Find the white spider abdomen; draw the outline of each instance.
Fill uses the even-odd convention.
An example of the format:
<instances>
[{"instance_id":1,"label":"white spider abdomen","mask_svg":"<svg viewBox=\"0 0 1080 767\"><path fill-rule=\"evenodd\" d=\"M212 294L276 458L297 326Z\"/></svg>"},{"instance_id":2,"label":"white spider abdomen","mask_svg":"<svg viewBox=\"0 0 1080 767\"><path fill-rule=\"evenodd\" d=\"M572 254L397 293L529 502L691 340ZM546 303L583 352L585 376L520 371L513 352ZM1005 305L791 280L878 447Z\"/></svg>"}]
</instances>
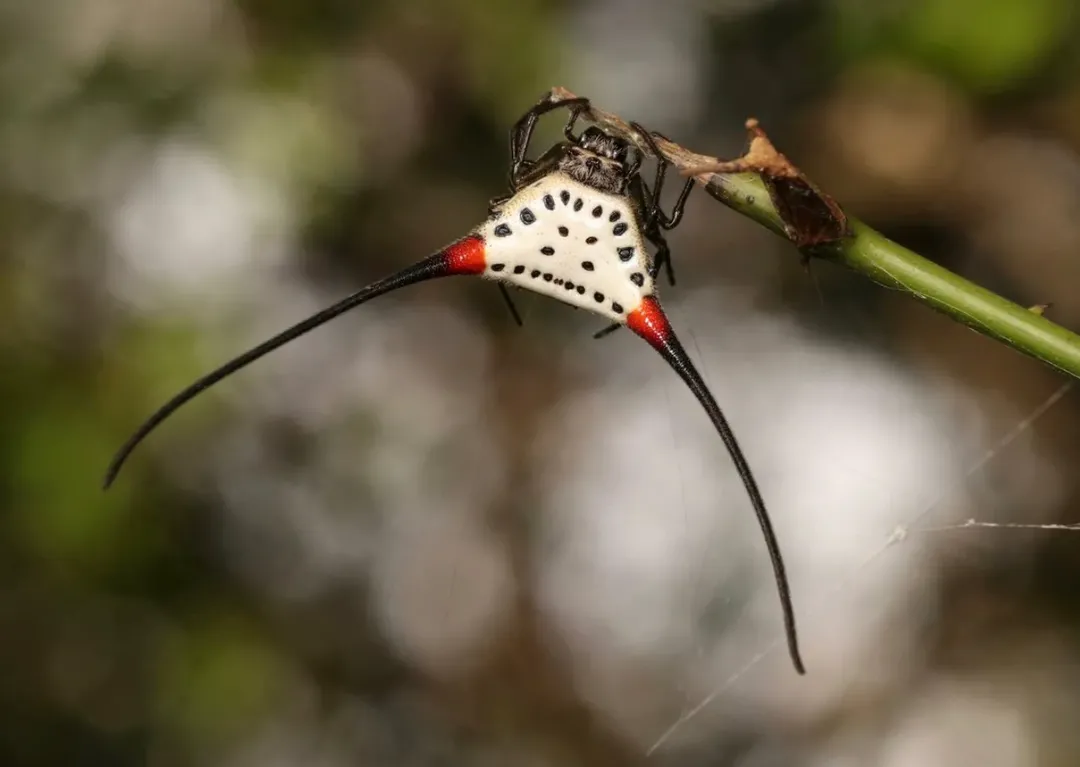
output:
<instances>
[{"instance_id":1,"label":"white spider abdomen","mask_svg":"<svg viewBox=\"0 0 1080 767\"><path fill-rule=\"evenodd\" d=\"M485 240L486 277L540 293L624 324L628 313L639 307L643 298L654 293L645 242L627 197L601 192L557 171L518 191L477 231Z\"/></svg>"}]
</instances>

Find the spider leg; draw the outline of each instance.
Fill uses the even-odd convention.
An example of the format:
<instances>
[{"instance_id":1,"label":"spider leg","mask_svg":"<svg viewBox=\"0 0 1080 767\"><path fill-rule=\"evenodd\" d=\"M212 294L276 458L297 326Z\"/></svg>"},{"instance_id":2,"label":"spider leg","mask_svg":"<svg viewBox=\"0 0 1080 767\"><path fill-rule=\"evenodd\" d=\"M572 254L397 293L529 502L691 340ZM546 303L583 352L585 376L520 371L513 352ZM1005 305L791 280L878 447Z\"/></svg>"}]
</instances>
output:
<instances>
[{"instance_id":1,"label":"spider leg","mask_svg":"<svg viewBox=\"0 0 1080 767\"><path fill-rule=\"evenodd\" d=\"M659 205L661 193L666 174L667 162L659 150L650 132L639 123L631 122L630 127L636 132L643 137L651 152L655 157L657 164L651 199L646 200L646 220L651 223L659 214Z\"/></svg>"},{"instance_id":2,"label":"spider leg","mask_svg":"<svg viewBox=\"0 0 1080 767\"><path fill-rule=\"evenodd\" d=\"M567 140L572 140L572 130L581 112L587 109L590 103L588 99L583 97L555 102L549 94L543 97L515 123L510 133L510 147L511 153L509 179L511 190L517 191L521 174L527 163L526 156L537 121L542 115L559 108L568 108L571 116L563 130Z\"/></svg>"},{"instance_id":3,"label":"spider leg","mask_svg":"<svg viewBox=\"0 0 1080 767\"><path fill-rule=\"evenodd\" d=\"M573 143L577 140L573 132L577 121L582 111L587 108L589 103L587 99L581 99L581 103L569 102L571 105L569 108L570 114L563 130L564 139L569 142ZM565 101L560 103L565 106L568 102Z\"/></svg>"},{"instance_id":4,"label":"spider leg","mask_svg":"<svg viewBox=\"0 0 1080 767\"><path fill-rule=\"evenodd\" d=\"M657 248L650 273L651 277L655 280L662 267L665 272L670 286L676 286L676 280L671 252L665 236L662 230L669 230L678 224L682 216L686 199L694 181L690 179L682 191L670 218L666 217L658 206L654 209L652 217L647 222L642 234Z\"/></svg>"},{"instance_id":5,"label":"spider leg","mask_svg":"<svg viewBox=\"0 0 1080 767\"><path fill-rule=\"evenodd\" d=\"M674 287L676 282L670 248L664 236L659 229L645 232L645 237L651 241L657 249L651 269L651 277L655 280L661 269L665 270L669 284Z\"/></svg>"},{"instance_id":6,"label":"spider leg","mask_svg":"<svg viewBox=\"0 0 1080 767\"><path fill-rule=\"evenodd\" d=\"M688 178L669 216L665 216L658 206L656 211L657 217L657 223L662 229L670 230L677 226L683 215L686 201L695 183L693 178Z\"/></svg>"},{"instance_id":7,"label":"spider leg","mask_svg":"<svg viewBox=\"0 0 1080 767\"><path fill-rule=\"evenodd\" d=\"M657 161L657 170L651 192L642 179L633 191L643 212L644 224L643 234L656 246L657 252L653 260L651 276L655 279L662 267L665 271L670 285L675 286L676 282L670 250L662 231L674 228L681 221L686 201L694 183L693 179L688 179L683 187L670 215L665 215L660 206L660 198L668 164L656 143L654 136L659 135L647 130L638 123L632 121L631 126L642 137Z\"/></svg>"},{"instance_id":8,"label":"spider leg","mask_svg":"<svg viewBox=\"0 0 1080 767\"><path fill-rule=\"evenodd\" d=\"M583 98L553 103L544 100L517 122L511 132L511 164L508 181L509 193L490 199L488 207L488 216L496 215L497 208L509 201L520 188L541 178L553 169L566 152L567 148L573 141L573 129L582 111L588 107L588 100ZM535 160L529 160L525 157L537 119L541 115L557 107L569 105L570 117L564 128L564 134L569 140L565 143L556 144Z\"/></svg>"},{"instance_id":9,"label":"spider leg","mask_svg":"<svg viewBox=\"0 0 1080 767\"><path fill-rule=\"evenodd\" d=\"M601 339L620 329L624 325L621 323L612 323L612 324L593 334L593 338L597 340Z\"/></svg>"},{"instance_id":10,"label":"spider leg","mask_svg":"<svg viewBox=\"0 0 1080 767\"><path fill-rule=\"evenodd\" d=\"M660 135L646 130L639 123L631 122L631 127L642 136L657 161L657 171L652 192L652 199L646 202L647 221L654 221L662 228L668 230L673 229L681 220L686 202L695 182L692 178L688 178L682 189L670 215L665 215L660 207L660 197L668 163L655 141L655 136Z\"/></svg>"},{"instance_id":11,"label":"spider leg","mask_svg":"<svg viewBox=\"0 0 1080 767\"><path fill-rule=\"evenodd\" d=\"M504 300L505 304L516 324L519 328L523 326L523 321L509 292L505 285L499 281L498 288Z\"/></svg>"},{"instance_id":12,"label":"spider leg","mask_svg":"<svg viewBox=\"0 0 1080 767\"><path fill-rule=\"evenodd\" d=\"M669 283L673 288L676 283L669 247L664 236L655 210L650 210L651 200L655 200L656 196L650 192L644 181L638 175L630 179L628 193L642 221L642 235L658 249L653 259L649 272L654 281L661 268L665 269Z\"/></svg>"},{"instance_id":13,"label":"spider leg","mask_svg":"<svg viewBox=\"0 0 1080 767\"><path fill-rule=\"evenodd\" d=\"M635 146L631 146L629 150L633 152L633 158L626 164L623 181L622 192L626 194L632 181L640 176L640 167L644 158L644 154Z\"/></svg>"},{"instance_id":14,"label":"spider leg","mask_svg":"<svg viewBox=\"0 0 1080 767\"><path fill-rule=\"evenodd\" d=\"M674 287L676 283L670 248L664 235L657 222L653 219L642 231L643 236L656 248L649 270L651 278L655 280L661 269L665 270L669 284Z\"/></svg>"}]
</instances>

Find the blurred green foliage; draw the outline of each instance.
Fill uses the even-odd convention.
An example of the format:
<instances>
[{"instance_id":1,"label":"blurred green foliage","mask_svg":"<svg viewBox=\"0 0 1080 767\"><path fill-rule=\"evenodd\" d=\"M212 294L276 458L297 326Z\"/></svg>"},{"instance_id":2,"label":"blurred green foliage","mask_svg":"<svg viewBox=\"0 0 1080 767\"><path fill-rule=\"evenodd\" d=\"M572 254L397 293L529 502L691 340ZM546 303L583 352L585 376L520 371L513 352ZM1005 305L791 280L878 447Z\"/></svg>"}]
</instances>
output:
<instances>
[{"instance_id":1,"label":"blurred green foliage","mask_svg":"<svg viewBox=\"0 0 1080 767\"><path fill-rule=\"evenodd\" d=\"M187 134L212 147L235 176L287 194L285 205L299 220L297 274L336 289L414 257L414 245L473 222L461 218L499 192L508 125L550 85L576 87L569 30L586 4L485 0L384 2L344 0L160 0L156 3L0 0L0 505L0 765L226 764L225 754L290 702L297 675L312 680L355 678L337 669L357 664L380 696L397 676L397 662L379 640L336 639L375 631L335 622L336 604L318 605L319 619L276 612L239 580L220 544L222 500L169 470L176 463L206 457L197 445L222 440L237 413L212 394L169 425L169 435L147 445L109 494L99 488L107 460L133 427L166 397L204 371L206 357L228 345L207 338L208 326L236 333L250 318L242 311L202 324L204 308L181 301L156 313L133 309L109 280L122 265L104 228L115 193L158 137ZM870 59L895 56L955 79L974 109L986 95L1023 95L1039 77L1060 78L1077 38L1074 5L1066 0L918 0L889 3L847 2L800 3L833 24L835 37L816 41L815 57L834 64L836 77ZM701 102L717 101L745 73L715 50L707 60ZM772 84L760 107L796 121L782 86ZM799 35L779 22L760 26L750 49ZM702 3L700 25L733 24ZM401 138L403 161L381 166ZM387 249L388 227L400 241L400 253ZM377 61L359 78L357 66Z\"/></svg>"},{"instance_id":2,"label":"blurred green foliage","mask_svg":"<svg viewBox=\"0 0 1080 767\"><path fill-rule=\"evenodd\" d=\"M863 3L838 0L836 16L840 47L858 57L896 57L918 63L954 79L974 96L1003 95L1036 77L1057 59L1074 40L1077 5L1069 0L918 0L900 3Z\"/></svg>"}]
</instances>

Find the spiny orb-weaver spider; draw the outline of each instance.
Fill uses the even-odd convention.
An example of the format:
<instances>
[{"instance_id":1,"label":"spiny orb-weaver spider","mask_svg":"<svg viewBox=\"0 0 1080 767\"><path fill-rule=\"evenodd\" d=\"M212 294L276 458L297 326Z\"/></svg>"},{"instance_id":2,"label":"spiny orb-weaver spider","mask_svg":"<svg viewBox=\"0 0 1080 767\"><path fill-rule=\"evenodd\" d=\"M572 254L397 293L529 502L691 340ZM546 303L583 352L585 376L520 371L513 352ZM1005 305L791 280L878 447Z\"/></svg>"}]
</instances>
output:
<instances>
[{"instance_id":1,"label":"spiny orb-weaver spider","mask_svg":"<svg viewBox=\"0 0 1080 767\"><path fill-rule=\"evenodd\" d=\"M511 132L510 194L491 200L487 219L467 235L430 256L364 288L238 356L181 391L149 417L117 452L107 471L104 487L110 486L133 449L168 416L199 393L257 359L338 316L378 296L430 279L462 275L479 276L496 282L515 317L520 322L505 286L511 285L548 296L606 318L612 322L598 337L625 325L656 349L688 386L704 408L726 446L754 507L770 557L780 597L789 652L796 671L805 673L798 646L793 607L781 553L761 493L731 429L713 397L676 336L656 296L656 279L662 267L674 285L669 249L662 231L677 226L694 181L688 178L670 215L662 213L659 202L667 165L652 134L636 123L630 124L658 162L651 193L638 173L645 155L637 146L594 125L575 136L573 131L579 115L590 107L587 98L556 101L547 95L518 120ZM565 106L570 114L562 140L533 162L525 158L537 120L545 113ZM646 252L646 240L657 248L654 256Z\"/></svg>"}]
</instances>

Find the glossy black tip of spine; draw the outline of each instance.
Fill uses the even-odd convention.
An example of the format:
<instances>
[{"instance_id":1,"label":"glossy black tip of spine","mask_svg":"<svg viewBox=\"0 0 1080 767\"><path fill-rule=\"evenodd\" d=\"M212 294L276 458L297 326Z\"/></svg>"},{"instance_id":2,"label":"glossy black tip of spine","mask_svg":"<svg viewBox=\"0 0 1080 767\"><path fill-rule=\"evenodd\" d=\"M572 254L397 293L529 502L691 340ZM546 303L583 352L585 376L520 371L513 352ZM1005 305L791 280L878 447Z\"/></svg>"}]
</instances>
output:
<instances>
[{"instance_id":1,"label":"glossy black tip of spine","mask_svg":"<svg viewBox=\"0 0 1080 767\"><path fill-rule=\"evenodd\" d=\"M189 385L164 404L133 433L113 457L106 471L101 490L108 490L134 450L158 425L184 404L213 385L261 357L346 312L376 297L425 280L457 274L460 267L453 258L452 246L356 292L333 305L298 323L228 362Z\"/></svg>"}]
</instances>

